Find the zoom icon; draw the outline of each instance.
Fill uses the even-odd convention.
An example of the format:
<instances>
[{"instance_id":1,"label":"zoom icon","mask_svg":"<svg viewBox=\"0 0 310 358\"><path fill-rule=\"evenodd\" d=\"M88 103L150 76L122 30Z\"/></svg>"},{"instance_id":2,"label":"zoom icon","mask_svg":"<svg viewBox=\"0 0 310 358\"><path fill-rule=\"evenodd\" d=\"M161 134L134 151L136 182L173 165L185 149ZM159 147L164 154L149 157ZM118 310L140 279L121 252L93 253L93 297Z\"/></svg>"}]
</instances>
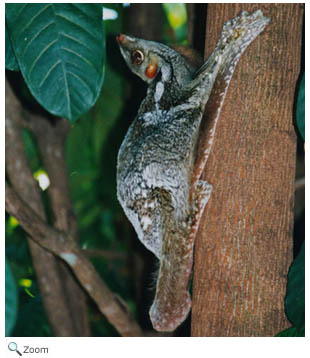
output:
<instances>
[{"instance_id":1,"label":"zoom icon","mask_svg":"<svg viewBox=\"0 0 310 358\"><path fill-rule=\"evenodd\" d=\"M10 342L8 345L8 349L11 351L16 351L16 353L17 353L21 356L22 356L22 352L21 354L19 350L18 352L17 345L15 342Z\"/></svg>"}]
</instances>

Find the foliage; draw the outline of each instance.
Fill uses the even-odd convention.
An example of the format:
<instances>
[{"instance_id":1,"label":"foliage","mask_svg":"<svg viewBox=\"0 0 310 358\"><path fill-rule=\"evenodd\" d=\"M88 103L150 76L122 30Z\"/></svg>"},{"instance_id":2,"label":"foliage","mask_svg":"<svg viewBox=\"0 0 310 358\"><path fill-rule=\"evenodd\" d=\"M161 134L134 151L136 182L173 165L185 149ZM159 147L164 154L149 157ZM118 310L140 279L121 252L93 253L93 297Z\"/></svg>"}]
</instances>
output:
<instances>
[{"instance_id":1,"label":"foliage","mask_svg":"<svg viewBox=\"0 0 310 358\"><path fill-rule=\"evenodd\" d=\"M6 69L13 71L19 71L19 66L15 55L14 52L11 41L9 37L9 34L6 23L5 26L5 63Z\"/></svg>"},{"instance_id":2,"label":"foliage","mask_svg":"<svg viewBox=\"0 0 310 358\"><path fill-rule=\"evenodd\" d=\"M32 263L25 238L25 234L16 220L11 216L7 216L6 221L6 258L14 275L14 284L16 288L16 293L18 297L18 306L14 305L16 318L14 329L7 333L7 329L10 325L10 319L6 314L6 335L17 336L49 336L51 333L42 303L41 296L37 285ZM6 270L6 310L8 305L13 308L12 299L12 288L8 288L12 283L12 278Z\"/></svg>"},{"instance_id":3,"label":"foliage","mask_svg":"<svg viewBox=\"0 0 310 358\"><path fill-rule=\"evenodd\" d=\"M299 254L292 264L288 276L288 282L287 293L285 301L286 309L288 318L292 322L299 332L304 334L305 326L305 244L303 243L302 247Z\"/></svg>"},{"instance_id":4,"label":"foliage","mask_svg":"<svg viewBox=\"0 0 310 358\"><path fill-rule=\"evenodd\" d=\"M15 324L17 313L18 297L17 292L17 288L16 283L14 278L9 264L6 259L5 264L5 306L5 335L10 336Z\"/></svg>"},{"instance_id":5,"label":"foliage","mask_svg":"<svg viewBox=\"0 0 310 358\"><path fill-rule=\"evenodd\" d=\"M295 328L297 327L291 327L281 332L276 336L279 337L302 337L305 335L303 334L301 335L299 331Z\"/></svg>"},{"instance_id":6,"label":"foliage","mask_svg":"<svg viewBox=\"0 0 310 358\"><path fill-rule=\"evenodd\" d=\"M6 58L9 69L17 69L16 61L31 92L38 102L47 110L54 115L64 117L74 121L93 106L97 99L103 82L105 57L103 24L100 4L55 4L51 3L35 4L6 4L6 43L7 49Z\"/></svg>"},{"instance_id":7,"label":"foliage","mask_svg":"<svg viewBox=\"0 0 310 358\"><path fill-rule=\"evenodd\" d=\"M292 327L278 334L277 336L296 337L305 337L305 245L304 241L298 255L294 260L289 270L288 277L287 290L285 300L285 309L287 317L293 325ZM305 76L304 74L301 83L300 83L296 110L297 124L299 130L302 136L303 140L305 140Z\"/></svg>"},{"instance_id":8,"label":"foliage","mask_svg":"<svg viewBox=\"0 0 310 358\"><path fill-rule=\"evenodd\" d=\"M290 268L288 276L287 292L285 300L285 308L287 316L290 321L294 326L289 329L280 333L279 336L296 336L305 337L305 247L304 242L299 254L293 262Z\"/></svg>"}]
</instances>

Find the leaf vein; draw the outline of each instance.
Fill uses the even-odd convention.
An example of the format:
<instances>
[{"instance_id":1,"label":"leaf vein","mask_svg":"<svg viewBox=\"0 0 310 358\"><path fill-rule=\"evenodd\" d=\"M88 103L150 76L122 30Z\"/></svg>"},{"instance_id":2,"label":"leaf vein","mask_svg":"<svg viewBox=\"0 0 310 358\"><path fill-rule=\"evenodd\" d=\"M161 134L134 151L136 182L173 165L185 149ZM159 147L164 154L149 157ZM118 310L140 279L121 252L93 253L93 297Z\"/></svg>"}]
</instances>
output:
<instances>
[{"instance_id":1,"label":"leaf vein","mask_svg":"<svg viewBox=\"0 0 310 358\"><path fill-rule=\"evenodd\" d=\"M88 91L92 92L91 87L91 85L90 85L84 80L79 76L73 72L71 71L67 71L67 73L79 80L84 86Z\"/></svg>"},{"instance_id":2,"label":"leaf vein","mask_svg":"<svg viewBox=\"0 0 310 358\"><path fill-rule=\"evenodd\" d=\"M37 17L48 8L52 6L52 4L48 4L44 7L33 16L30 20L24 27L20 32L21 33L23 33L25 30L26 29L30 26Z\"/></svg>"},{"instance_id":3,"label":"leaf vein","mask_svg":"<svg viewBox=\"0 0 310 358\"><path fill-rule=\"evenodd\" d=\"M16 15L17 20L19 16L21 16L19 15L23 13L25 8L26 8L28 4L26 3L27 4L22 4L18 7L19 11Z\"/></svg>"},{"instance_id":4,"label":"leaf vein","mask_svg":"<svg viewBox=\"0 0 310 358\"><path fill-rule=\"evenodd\" d=\"M52 21L47 24L35 34L27 44L23 51L22 56L25 56L25 54L27 50L33 41L46 29L51 25L52 25L56 22Z\"/></svg>"},{"instance_id":5,"label":"leaf vein","mask_svg":"<svg viewBox=\"0 0 310 358\"><path fill-rule=\"evenodd\" d=\"M30 79L31 73L33 70L36 64L45 52L54 44L59 40L56 39L50 43L41 51L33 62L33 63L30 68L28 72L28 76Z\"/></svg>"},{"instance_id":6,"label":"leaf vein","mask_svg":"<svg viewBox=\"0 0 310 358\"><path fill-rule=\"evenodd\" d=\"M71 119L71 109L70 96L69 89L68 85L67 74L64 67L64 63L62 61L62 68L64 76L65 90L65 92L67 100L67 105L68 115Z\"/></svg>"},{"instance_id":7,"label":"leaf vein","mask_svg":"<svg viewBox=\"0 0 310 358\"><path fill-rule=\"evenodd\" d=\"M65 33L61 33L61 35L68 38L84 47L89 50L91 51L93 50L84 43L76 38Z\"/></svg>"},{"instance_id":8,"label":"leaf vein","mask_svg":"<svg viewBox=\"0 0 310 358\"><path fill-rule=\"evenodd\" d=\"M92 33L85 28L80 25L77 23L73 21L69 18L63 15L64 14L56 13L57 16L62 18L67 21L73 24L81 29L85 32L87 33L97 41L98 41L97 37Z\"/></svg>"},{"instance_id":9,"label":"leaf vein","mask_svg":"<svg viewBox=\"0 0 310 358\"><path fill-rule=\"evenodd\" d=\"M41 88L46 80L50 74L57 66L58 65L63 61L59 60L47 71L47 72L45 76L43 78L39 85L39 88Z\"/></svg>"},{"instance_id":10,"label":"leaf vein","mask_svg":"<svg viewBox=\"0 0 310 358\"><path fill-rule=\"evenodd\" d=\"M61 47L63 50L69 52L73 54L81 59L90 66L96 69L96 66L93 64L87 59L83 56L73 50L70 49L65 47Z\"/></svg>"}]
</instances>

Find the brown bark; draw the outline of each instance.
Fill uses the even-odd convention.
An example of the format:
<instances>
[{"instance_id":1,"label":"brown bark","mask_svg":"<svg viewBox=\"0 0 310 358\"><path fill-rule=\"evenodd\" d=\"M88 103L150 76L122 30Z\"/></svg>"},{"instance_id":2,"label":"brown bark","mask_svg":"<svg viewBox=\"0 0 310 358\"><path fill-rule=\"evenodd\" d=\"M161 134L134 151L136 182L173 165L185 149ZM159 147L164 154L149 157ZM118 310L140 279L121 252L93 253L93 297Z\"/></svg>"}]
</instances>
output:
<instances>
[{"instance_id":1,"label":"brown bark","mask_svg":"<svg viewBox=\"0 0 310 358\"><path fill-rule=\"evenodd\" d=\"M207 17L206 54L211 53L220 34L223 22L234 17L242 10L250 12L260 8L271 21L267 28L250 46L242 56L232 79L220 118L213 148L202 178L213 184L213 191L202 219L195 249L192 318L192 336L273 336L289 326L284 311L284 299L286 288L286 275L292 259L292 235L296 142L292 119L293 101L296 82L299 72L303 7L299 4L209 4Z\"/></svg>"},{"instance_id":2,"label":"brown bark","mask_svg":"<svg viewBox=\"0 0 310 358\"><path fill-rule=\"evenodd\" d=\"M187 18L187 42L192 45L193 44L194 38L194 34L195 16L195 4L193 3L188 3L186 4ZM192 47L194 46L190 46Z\"/></svg>"},{"instance_id":3,"label":"brown bark","mask_svg":"<svg viewBox=\"0 0 310 358\"><path fill-rule=\"evenodd\" d=\"M6 80L6 170L10 180L11 184L20 195L43 220L46 220L39 187L34 179L27 160L21 135L21 131L22 127L20 119L21 115L21 106L18 100L15 96L9 83ZM46 251L30 239L28 239L29 246L41 293L44 306L53 332L55 336L75 336L76 332L72 324L70 310L62 293L62 280L58 272L59 262L52 254Z\"/></svg>"},{"instance_id":4,"label":"brown bark","mask_svg":"<svg viewBox=\"0 0 310 358\"><path fill-rule=\"evenodd\" d=\"M126 305L121 298L112 292L100 277L91 263L86 257L83 252L77 245L74 239L67 234L47 225L26 202L22 201L12 188L6 183L6 210L18 220L20 224L36 243L45 249L60 257L69 264L76 277L84 288L96 303L101 311L122 336L142 336L142 331L131 315Z\"/></svg>"},{"instance_id":5,"label":"brown bark","mask_svg":"<svg viewBox=\"0 0 310 358\"><path fill-rule=\"evenodd\" d=\"M125 31L128 32L136 37L142 38L148 40L157 41L161 41L162 39L163 20L165 15L162 8L162 4L156 3L133 3L130 7L126 8L125 15Z\"/></svg>"},{"instance_id":6,"label":"brown bark","mask_svg":"<svg viewBox=\"0 0 310 358\"><path fill-rule=\"evenodd\" d=\"M65 140L70 129L70 125L68 121L64 119L54 119L54 123L52 123L42 116L32 116L30 122L32 131L36 139L42 159L43 165L48 174L50 181L48 192L50 200L50 204L54 218L54 227L60 230L70 233L75 241L77 241L77 224L73 209L73 205L71 201L66 163L65 146ZM65 263L60 260L58 269L62 284L62 293L71 313L70 319L74 327L75 336L90 336L90 329L88 319L88 313L86 301L86 294L80 286Z\"/></svg>"}]
</instances>

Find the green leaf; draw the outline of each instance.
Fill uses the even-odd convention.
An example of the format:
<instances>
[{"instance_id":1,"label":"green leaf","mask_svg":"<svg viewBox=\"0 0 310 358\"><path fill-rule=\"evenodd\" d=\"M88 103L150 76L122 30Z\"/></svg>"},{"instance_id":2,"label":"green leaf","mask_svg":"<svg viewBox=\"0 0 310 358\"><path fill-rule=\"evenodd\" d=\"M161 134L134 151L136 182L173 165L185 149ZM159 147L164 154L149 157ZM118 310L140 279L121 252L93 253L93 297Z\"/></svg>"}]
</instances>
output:
<instances>
[{"instance_id":1,"label":"green leaf","mask_svg":"<svg viewBox=\"0 0 310 358\"><path fill-rule=\"evenodd\" d=\"M47 110L54 115L64 117L74 121L93 106L100 92L104 75L105 53L105 40L102 16L102 6L98 4L76 4L47 3L13 4L6 4L6 20L14 51L22 73L29 88L36 100Z\"/></svg>"},{"instance_id":2,"label":"green leaf","mask_svg":"<svg viewBox=\"0 0 310 358\"><path fill-rule=\"evenodd\" d=\"M277 337L304 337L305 335L304 331L302 332L298 331L296 327L291 327L277 334Z\"/></svg>"},{"instance_id":3,"label":"green leaf","mask_svg":"<svg viewBox=\"0 0 310 358\"><path fill-rule=\"evenodd\" d=\"M10 39L7 27L7 25L5 25L5 63L6 69L14 71L18 71L19 70L19 66L16 58L15 55L14 51L12 47L11 39Z\"/></svg>"},{"instance_id":4,"label":"green leaf","mask_svg":"<svg viewBox=\"0 0 310 358\"><path fill-rule=\"evenodd\" d=\"M303 242L300 252L293 262L290 268L288 275L287 294L286 293L285 303L286 313L288 318L300 333L305 331L305 245Z\"/></svg>"},{"instance_id":5,"label":"green leaf","mask_svg":"<svg viewBox=\"0 0 310 358\"><path fill-rule=\"evenodd\" d=\"M40 295L33 298L28 296L24 301L19 310L15 328L14 329L14 336L18 337L22 336L29 337L44 337L52 335L51 329L46 315Z\"/></svg>"},{"instance_id":6,"label":"green leaf","mask_svg":"<svg viewBox=\"0 0 310 358\"><path fill-rule=\"evenodd\" d=\"M18 299L16 283L11 270L9 264L6 259L5 264L5 335L10 336L13 329L15 325L17 314L17 309Z\"/></svg>"},{"instance_id":7,"label":"green leaf","mask_svg":"<svg viewBox=\"0 0 310 358\"><path fill-rule=\"evenodd\" d=\"M304 74L301 82L299 88L297 103L297 113L296 111L297 125L299 130L302 136L304 141L305 141L305 74Z\"/></svg>"}]
</instances>

